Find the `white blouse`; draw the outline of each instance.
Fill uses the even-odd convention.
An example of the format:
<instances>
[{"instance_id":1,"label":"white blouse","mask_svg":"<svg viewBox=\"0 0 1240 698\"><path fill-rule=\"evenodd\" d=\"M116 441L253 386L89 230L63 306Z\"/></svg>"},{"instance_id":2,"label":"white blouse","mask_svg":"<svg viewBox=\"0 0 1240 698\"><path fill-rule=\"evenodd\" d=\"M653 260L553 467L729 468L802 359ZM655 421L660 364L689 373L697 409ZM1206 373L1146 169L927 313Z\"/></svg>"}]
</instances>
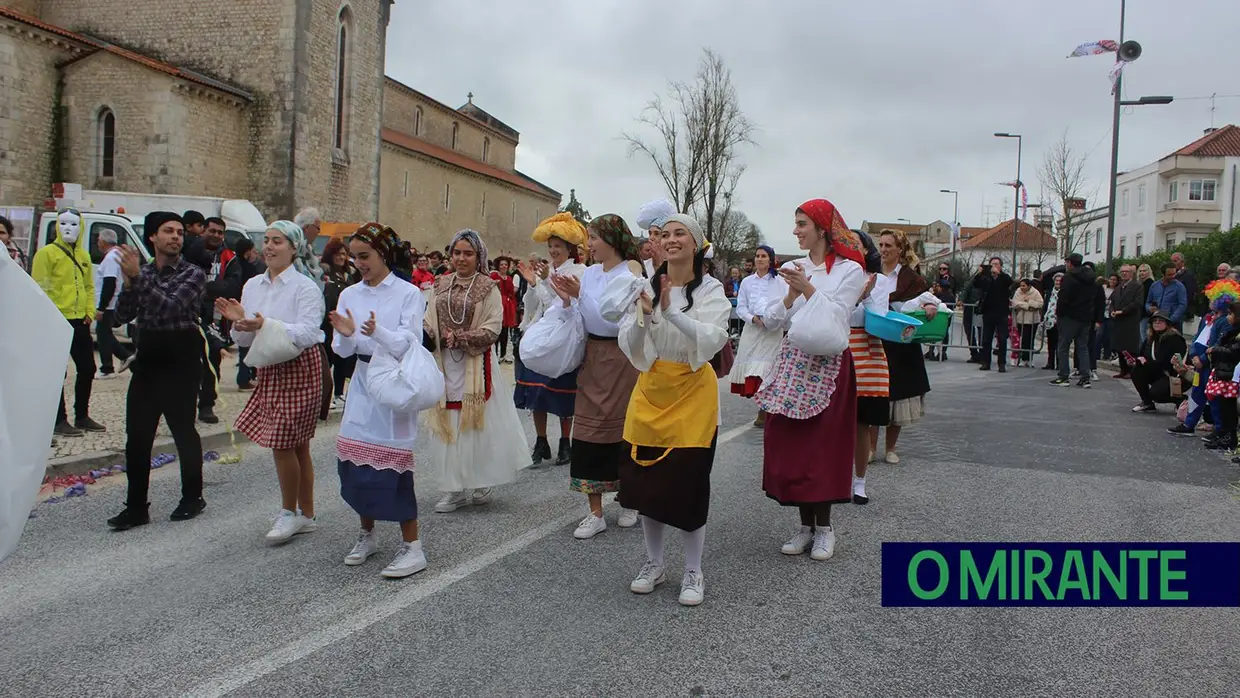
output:
<instances>
[{"instance_id":1,"label":"white blouse","mask_svg":"<svg viewBox=\"0 0 1240 698\"><path fill-rule=\"evenodd\" d=\"M548 279L537 278L536 283L528 287L523 297L524 309L524 316L520 326L522 333L542 317L546 310L555 304L562 302L551 286ZM551 271L552 275L572 274L581 280L587 267L570 259Z\"/></svg>"},{"instance_id":2,"label":"white blouse","mask_svg":"<svg viewBox=\"0 0 1240 698\"><path fill-rule=\"evenodd\" d=\"M586 268L581 279L581 287L577 305L582 316L586 333L602 337L617 337L619 333L619 323L610 322L601 315L600 301L609 283L618 278L632 275L627 264L622 261L610 270L605 272L602 264L596 264Z\"/></svg>"},{"instance_id":3,"label":"white blouse","mask_svg":"<svg viewBox=\"0 0 1240 698\"><path fill-rule=\"evenodd\" d=\"M850 327L861 328L865 327L865 311L868 309L880 315L884 315L889 309L889 298L891 293L895 291L896 283L894 278L878 273L875 277L875 284L869 295L857 304L852 313L850 320Z\"/></svg>"},{"instance_id":4,"label":"white blouse","mask_svg":"<svg viewBox=\"0 0 1240 698\"><path fill-rule=\"evenodd\" d=\"M688 364L695 371L712 360L728 340L727 325L732 308L720 282L712 276L706 276L692 295L694 303L688 311L682 310L687 302L683 287L673 287L663 291L670 294L670 305L666 314L662 311L659 303L655 303L654 313L645 319L644 325L637 325L638 306L634 304L626 313L619 325L619 346L635 367L642 372L649 371L656 359ZM647 280L647 294L653 299L653 292Z\"/></svg>"},{"instance_id":5,"label":"white blouse","mask_svg":"<svg viewBox=\"0 0 1240 698\"><path fill-rule=\"evenodd\" d=\"M742 280L737 298L736 310L738 317L747 324L751 324L756 316L761 317L764 312L775 282L779 279L778 275L770 275L760 276L754 273Z\"/></svg>"},{"instance_id":6,"label":"white blouse","mask_svg":"<svg viewBox=\"0 0 1240 698\"><path fill-rule=\"evenodd\" d=\"M321 328L325 314L325 302L322 292L316 283L290 266L274 278L265 272L248 280L243 287L241 303L248 318L254 318L258 314L270 319L278 320L284 324L291 340L298 348L305 350L323 342L324 334ZM256 332L244 332L234 328L230 334L240 347L252 346Z\"/></svg>"},{"instance_id":7,"label":"white blouse","mask_svg":"<svg viewBox=\"0 0 1240 698\"><path fill-rule=\"evenodd\" d=\"M413 342L421 343L423 319L427 300L421 290L390 273L378 285L371 286L363 282L347 287L340 293L336 313L343 315L351 312L356 330L348 338L337 332L333 333L332 349L338 356L347 357L356 354L370 357L379 346L399 359ZM361 332L361 328L373 311L376 318L376 329L373 335L368 337Z\"/></svg>"},{"instance_id":8,"label":"white blouse","mask_svg":"<svg viewBox=\"0 0 1240 698\"><path fill-rule=\"evenodd\" d=\"M890 309L905 313L920 310L925 304L937 305L938 312L951 312L951 308L944 303L930 291L926 291L915 298L907 301L891 301ZM899 274L902 268L902 264L897 264L893 271L885 276L890 282L890 292L894 292Z\"/></svg>"},{"instance_id":9,"label":"white blouse","mask_svg":"<svg viewBox=\"0 0 1240 698\"><path fill-rule=\"evenodd\" d=\"M852 260L836 257L829 272L825 263L814 265L808 256L785 264L784 269L796 264L807 271L807 275L815 290L815 295L819 295L841 311L840 317L851 318L868 278L862 266ZM778 328L789 329L793 320L807 301L803 294L797 297L790 308L784 306L784 300L789 290L787 283L780 277L776 277L767 298L764 325L772 329Z\"/></svg>"},{"instance_id":10,"label":"white blouse","mask_svg":"<svg viewBox=\"0 0 1240 698\"><path fill-rule=\"evenodd\" d=\"M337 332L333 333L332 349L338 356L347 357L356 354L370 357L380 346L399 359L413 343L421 343L423 323L426 304L425 296L417 287L390 274L375 287L362 282L346 287L340 294L336 312L343 314L351 311L355 324L355 332L347 338ZM414 412L396 412L378 403L367 392L365 379L370 363L358 361L351 383L339 432L341 438L405 450L413 450L417 435L418 414ZM361 328L372 312L376 315L376 330L370 338L362 334Z\"/></svg>"}]
</instances>

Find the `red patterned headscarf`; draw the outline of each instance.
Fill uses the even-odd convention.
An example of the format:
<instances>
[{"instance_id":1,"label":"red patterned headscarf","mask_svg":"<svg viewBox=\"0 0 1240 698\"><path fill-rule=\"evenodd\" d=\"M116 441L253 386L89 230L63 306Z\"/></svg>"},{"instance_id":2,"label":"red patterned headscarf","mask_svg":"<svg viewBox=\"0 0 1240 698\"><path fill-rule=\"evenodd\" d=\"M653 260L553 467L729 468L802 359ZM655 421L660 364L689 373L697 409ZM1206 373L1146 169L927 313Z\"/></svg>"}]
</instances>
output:
<instances>
[{"instance_id":1,"label":"red patterned headscarf","mask_svg":"<svg viewBox=\"0 0 1240 698\"><path fill-rule=\"evenodd\" d=\"M824 199L813 199L802 204L797 210L810 218L818 227L826 232L831 250L837 256L854 261L865 268L865 248L859 237L848 228L839 212L832 203Z\"/></svg>"}]
</instances>

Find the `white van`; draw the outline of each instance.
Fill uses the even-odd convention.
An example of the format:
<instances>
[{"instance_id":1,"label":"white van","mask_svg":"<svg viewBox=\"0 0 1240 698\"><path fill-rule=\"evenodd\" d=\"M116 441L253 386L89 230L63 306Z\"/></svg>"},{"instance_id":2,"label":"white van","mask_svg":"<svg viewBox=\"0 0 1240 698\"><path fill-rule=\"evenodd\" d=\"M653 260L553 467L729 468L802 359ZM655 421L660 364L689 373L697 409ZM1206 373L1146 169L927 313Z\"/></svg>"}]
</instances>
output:
<instances>
[{"instance_id":1,"label":"white van","mask_svg":"<svg viewBox=\"0 0 1240 698\"><path fill-rule=\"evenodd\" d=\"M58 208L70 206L97 211L106 211L125 216L138 236L142 236L145 215L154 211L170 211L179 215L188 210L195 210L207 217L218 217L225 221L225 244L230 250L235 247L236 240L243 236L251 238L257 246L261 245L267 226L262 214L253 203L247 200L161 194L146 194L97 190L83 190L75 200L57 200Z\"/></svg>"}]
</instances>

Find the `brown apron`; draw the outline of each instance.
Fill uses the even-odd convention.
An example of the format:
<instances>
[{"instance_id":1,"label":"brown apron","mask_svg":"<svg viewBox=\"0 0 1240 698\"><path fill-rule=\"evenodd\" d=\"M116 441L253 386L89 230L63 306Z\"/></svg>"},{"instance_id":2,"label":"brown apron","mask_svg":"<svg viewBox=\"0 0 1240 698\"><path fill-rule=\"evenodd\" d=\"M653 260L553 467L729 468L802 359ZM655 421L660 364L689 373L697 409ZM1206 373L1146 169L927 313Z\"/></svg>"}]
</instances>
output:
<instances>
[{"instance_id":1,"label":"brown apron","mask_svg":"<svg viewBox=\"0 0 1240 698\"><path fill-rule=\"evenodd\" d=\"M320 420L327 420L329 415L332 404L333 392L333 382L331 370L331 364L328 358L327 350L325 344L320 344L319 349L322 356L322 393L319 417Z\"/></svg>"}]
</instances>

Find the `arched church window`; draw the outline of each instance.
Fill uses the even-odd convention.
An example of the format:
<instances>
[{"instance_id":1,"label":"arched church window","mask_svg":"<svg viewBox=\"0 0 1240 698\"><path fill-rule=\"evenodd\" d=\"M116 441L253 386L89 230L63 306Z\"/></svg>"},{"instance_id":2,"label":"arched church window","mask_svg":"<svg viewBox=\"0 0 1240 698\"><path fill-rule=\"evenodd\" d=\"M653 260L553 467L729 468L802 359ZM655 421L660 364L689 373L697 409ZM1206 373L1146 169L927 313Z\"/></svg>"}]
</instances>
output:
<instances>
[{"instance_id":1,"label":"arched church window","mask_svg":"<svg viewBox=\"0 0 1240 698\"><path fill-rule=\"evenodd\" d=\"M98 162L97 166L98 176L107 178L114 177L116 123L114 114L109 108L105 107L98 112L97 121Z\"/></svg>"},{"instance_id":2,"label":"arched church window","mask_svg":"<svg viewBox=\"0 0 1240 698\"><path fill-rule=\"evenodd\" d=\"M423 112L422 107L416 107L414 115L413 135L417 136L421 136Z\"/></svg>"},{"instance_id":3,"label":"arched church window","mask_svg":"<svg viewBox=\"0 0 1240 698\"><path fill-rule=\"evenodd\" d=\"M490 141L489 138L484 138L483 146L482 155L483 162L489 162Z\"/></svg>"},{"instance_id":4,"label":"arched church window","mask_svg":"<svg viewBox=\"0 0 1240 698\"><path fill-rule=\"evenodd\" d=\"M452 127L451 140L451 148L455 150L458 144L459 124L454 122Z\"/></svg>"},{"instance_id":5,"label":"arched church window","mask_svg":"<svg viewBox=\"0 0 1240 698\"><path fill-rule=\"evenodd\" d=\"M347 151L349 121L351 105L352 43L352 13L347 5L339 11L338 18L335 79L333 144L336 149Z\"/></svg>"}]
</instances>

